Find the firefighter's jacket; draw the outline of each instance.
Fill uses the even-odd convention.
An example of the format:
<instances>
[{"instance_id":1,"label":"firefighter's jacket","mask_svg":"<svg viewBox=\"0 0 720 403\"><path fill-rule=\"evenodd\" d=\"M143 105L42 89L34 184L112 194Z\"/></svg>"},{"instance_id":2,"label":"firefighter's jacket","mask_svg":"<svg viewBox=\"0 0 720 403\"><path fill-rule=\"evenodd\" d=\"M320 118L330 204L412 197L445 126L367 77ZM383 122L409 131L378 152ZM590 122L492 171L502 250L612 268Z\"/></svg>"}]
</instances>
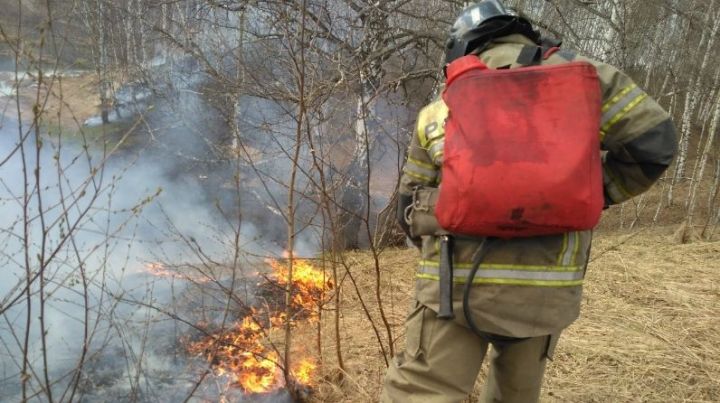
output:
<instances>
[{"instance_id":1,"label":"firefighter's jacket","mask_svg":"<svg viewBox=\"0 0 720 403\"><path fill-rule=\"evenodd\" d=\"M558 332L572 323L579 315L583 280L588 262L592 234L590 230L548 236L495 240L490 245L474 280L469 302L476 324L482 331L514 337L540 336ZM560 50L544 60L541 64L559 64L574 60L587 61L595 66L600 79L603 98L600 139L603 152L603 170L606 205L621 203L647 190L671 163L676 151L675 129L668 114L626 75L612 66L583 57L566 50ZM439 235L444 233L434 220L434 209L443 158L444 124L448 111L442 100L438 99L420 111L401 179L398 213L401 223L421 245L421 257L416 274L416 299L437 312L439 296ZM522 35L513 35L497 40L478 56L491 68L521 66L516 62L523 47L534 44ZM462 312L462 291L481 239L456 238L454 250L454 305L457 313Z\"/></svg>"}]
</instances>

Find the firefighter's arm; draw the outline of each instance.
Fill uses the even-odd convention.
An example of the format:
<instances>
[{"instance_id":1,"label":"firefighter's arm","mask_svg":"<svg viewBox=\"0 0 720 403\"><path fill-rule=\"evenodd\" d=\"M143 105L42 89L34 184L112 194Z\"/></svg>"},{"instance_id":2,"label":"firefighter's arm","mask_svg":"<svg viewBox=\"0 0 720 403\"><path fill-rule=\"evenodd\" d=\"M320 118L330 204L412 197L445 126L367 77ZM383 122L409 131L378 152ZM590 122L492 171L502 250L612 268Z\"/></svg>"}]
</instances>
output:
<instances>
[{"instance_id":1,"label":"firefighter's arm","mask_svg":"<svg viewBox=\"0 0 720 403\"><path fill-rule=\"evenodd\" d=\"M428 152L427 147L422 147L419 135L423 133L423 128L416 127L409 146L406 160L403 167L400 180L397 213L397 219L405 233L412 238L410 227L410 223L407 222L407 210L413 203L413 195L418 188L431 187L436 187L438 182L439 169L433 162ZM423 123L422 115L418 120L417 127ZM418 238L412 241L417 242Z\"/></svg>"},{"instance_id":2,"label":"firefighter's arm","mask_svg":"<svg viewBox=\"0 0 720 403\"><path fill-rule=\"evenodd\" d=\"M642 89L635 84L629 77L610 65L595 62L603 91L603 101L601 123L601 148L607 152L603 164L603 175L606 203L608 205L620 203L644 192L656 182L672 162L677 150L676 130L668 113Z\"/></svg>"}]
</instances>

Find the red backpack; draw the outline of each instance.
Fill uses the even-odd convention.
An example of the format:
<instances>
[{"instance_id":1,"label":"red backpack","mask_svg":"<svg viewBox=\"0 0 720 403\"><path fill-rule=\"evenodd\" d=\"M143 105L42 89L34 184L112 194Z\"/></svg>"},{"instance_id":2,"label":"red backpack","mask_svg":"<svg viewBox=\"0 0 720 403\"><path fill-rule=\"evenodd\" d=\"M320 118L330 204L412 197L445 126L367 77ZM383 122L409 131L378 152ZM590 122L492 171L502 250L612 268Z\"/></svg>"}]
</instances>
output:
<instances>
[{"instance_id":1,"label":"red backpack","mask_svg":"<svg viewBox=\"0 0 720 403\"><path fill-rule=\"evenodd\" d=\"M598 77L594 66L585 62L573 62L556 65L523 67L515 69L491 70L476 56L470 55L458 59L448 66L446 88L442 97L449 109L449 116L446 122L444 151L439 199L435 211L439 224L445 229L456 234L507 238L557 234L569 231L592 229L598 222L604 204L599 135L602 97Z\"/></svg>"}]
</instances>

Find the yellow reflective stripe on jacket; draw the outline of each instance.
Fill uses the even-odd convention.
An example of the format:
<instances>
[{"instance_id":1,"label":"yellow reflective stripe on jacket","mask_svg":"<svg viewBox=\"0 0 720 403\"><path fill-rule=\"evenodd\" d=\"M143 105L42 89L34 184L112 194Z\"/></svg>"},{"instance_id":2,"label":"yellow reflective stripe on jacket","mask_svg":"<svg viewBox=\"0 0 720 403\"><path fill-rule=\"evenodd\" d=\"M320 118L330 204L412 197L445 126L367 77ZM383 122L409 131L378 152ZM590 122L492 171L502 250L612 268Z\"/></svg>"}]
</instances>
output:
<instances>
[{"instance_id":1,"label":"yellow reflective stripe on jacket","mask_svg":"<svg viewBox=\"0 0 720 403\"><path fill-rule=\"evenodd\" d=\"M585 267L577 265L570 265L566 266L560 265L529 265L507 264L483 263L480 266L481 269L492 270L513 270L530 272L535 271L562 272L569 272L582 271ZM423 260L418 263L421 268L425 267L434 268L436 271L439 267L439 261ZM455 262L453 265L454 269L472 269L472 263L466 262Z\"/></svg>"},{"instance_id":2,"label":"yellow reflective stripe on jacket","mask_svg":"<svg viewBox=\"0 0 720 403\"><path fill-rule=\"evenodd\" d=\"M439 160L442 156L444 152L444 138L437 141L430 145L429 149L428 150L430 155L433 160L437 163L441 162L441 160Z\"/></svg>"},{"instance_id":3,"label":"yellow reflective stripe on jacket","mask_svg":"<svg viewBox=\"0 0 720 403\"><path fill-rule=\"evenodd\" d=\"M647 94L635 84L631 84L603 105L602 109L601 126L601 138L618 122L631 110L634 108L647 97Z\"/></svg>"},{"instance_id":4,"label":"yellow reflective stripe on jacket","mask_svg":"<svg viewBox=\"0 0 720 403\"><path fill-rule=\"evenodd\" d=\"M616 104L630 92L637 88L637 85L634 83L622 89L619 93L614 96L609 100L603 104L601 110L604 115L610 108Z\"/></svg>"},{"instance_id":5,"label":"yellow reflective stripe on jacket","mask_svg":"<svg viewBox=\"0 0 720 403\"><path fill-rule=\"evenodd\" d=\"M552 281L547 280L539 281L520 280L512 279L501 279L497 278L493 279L486 279L475 277L472 284L485 284L508 285L544 287L566 287L581 286L584 280ZM439 281L439 276L417 273L416 278L421 279L425 279ZM454 278L453 282L457 284L465 284L468 279Z\"/></svg>"},{"instance_id":6,"label":"yellow reflective stripe on jacket","mask_svg":"<svg viewBox=\"0 0 720 403\"><path fill-rule=\"evenodd\" d=\"M578 232L573 232L575 240L575 243L573 252L571 258L567 263L569 265L576 265L577 261L577 259L580 249L580 233ZM561 263L565 265L565 262Z\"/></svg>"},{"instance_id":7,"label":"yellow reflective stripe on jacket","mask_svg":"<svg viewBox=\"0 0 720 403\"><path fill-rule=\"evenodd\" d=\"M425 162L415 159L411 157L408 157L407 162L419 167L424 168L428 170L437 171L438 168L434 165L430 163Z\"/></svg>"},{"instance_id":8,"label":"yellow reflective stripe on jacket","mask_svg":"<svg viewBox=\"0 0 720 403\"><path fill-rule=\"evenodd\" d=\"M427 184L433 184L436 182L438 175L438 170L434 165L423 162L412 158L408 158L403 170L404 173Z\"/></svg>"},{"instance_id":9,"label":"yellow reflective stripe on jacket","mask_svg":"<svg viewBox=\"0 0 720 403\"><path fill-rule=\"evenodd\" d=\"M563 260L566 253L568 249L568 244L569 240L568 233L563 233L563 241L561 249L556 260L558 265L560 265Z\"/></svg>"},{"instance_id":10,"label":"yellow reflective stripe on jacket","mask_svg":"<svg viewBox=\"0 0 720 403\"><path fill-rule=\"evenodd\" d=\"M579 250L580 240L580 234L577 232L570 232L564 234L563 242L563 246L557 260L557 264L561 266L570 266L575 264Z\"/></svg>"},{"instance_id":11,"label":"yellow reflective stripe on jacket","mask_svg":"<svg viewBox=\"0 0 720 403\"><path fill-rule=\"evenodd\" d=\"M413 177L415 179L425 183L426 184L433 184L437 178L424 175L417 173L411 171L404 167L403 172L409 176Z\"/></svg>"},{"instance_id":12,"label":"yellow reflective stripe on jacket","mask_svg":"<svg viewBox=\"0 0 720 403\"><path fill-rule=\"evenodd\" d=\"M496 284L552 287L571 286L577 286L582 284L584 276L584 270L580 267L574 267L574 270L550 270L546 271L536 270L528 270L524 269L525 266L515 266L524 268L509 269L502 269L498 268L486 269L485 265L481 265L480 270L477 271L473 280L473 284ZM416 275L417 278L433 280L439 280L439 267L424 265L420 269ZM453 271L453 282L462 284L466 282L471 270L468 268L459 268L455 267Z\"/></svg>"},{"instance_id":13,"label":"yellow reflective stripe on jacket","mask_svg":"<svg viewBox=\"0 0 720 403\"><path fill-rule=\"evenodd\" d=\"M626 200L633 197L633 196L622 184L618 179L607 166L603 165L603 176L604 186L607 193L614 202L618 203Z\"/></svg>"}]
</instances>

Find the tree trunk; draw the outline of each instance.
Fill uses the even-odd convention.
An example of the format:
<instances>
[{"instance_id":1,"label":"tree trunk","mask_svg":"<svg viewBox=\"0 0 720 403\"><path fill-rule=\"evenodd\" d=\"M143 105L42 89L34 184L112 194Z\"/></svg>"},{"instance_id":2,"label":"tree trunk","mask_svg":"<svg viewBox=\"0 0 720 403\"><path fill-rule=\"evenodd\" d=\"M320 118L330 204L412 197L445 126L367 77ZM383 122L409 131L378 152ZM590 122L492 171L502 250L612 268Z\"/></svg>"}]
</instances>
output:
<instances>
[{"instance_id":1,"label":"tree trunk","mask_svg":"<svg viewBox=\"0 0 720 403\"><path fill-rule=\"evenodd\" d=\"M683 112L678 154L677 163L673 178L673 184L676 184L682 180L684 176L688 157L688 151L692 127L692 118L696 109L700 95L703 73L706 71L717 33L720 26L720 19L711 20L715 0L712 0L706 16L706 26L713 22L711 31L704 30L699 47L699 49L704 49L704 54L699 68L693 76L691 80L691 89L686 93L685 102L685 107ZM703 47L703 38L707 39ZM672 194L669 199L672 204Z\"/></svg>"},{"instance_id":2,"label":"tree trunk","mask_svg":"<svg viewBox=\"0 0 720 403\"><path fill-rule=\"evenodd\" d=\"M703 236L710 241L714 233L715 228L720 220L720 158L716 162L715 172L713 184L710 190L710 194L708 200L708 216L703 231Z\"/></svg>"},{"instance_id":3,"label":"tree trunk","mask_svg":"<svg viewBox=\"0 0 720 403\"><path fill-rule=\"evenodd\" d=\"M704 175L705 169L709 159L713 145L715 135L718 130L718 125L720 121L720 96L716 101L716 105L709 131L700 160L699 167L698 177L694 179L692 188L691 188L687 215L686 220L689 226L693 225L692 224L696 207L698 190L701 186Z\"/></svg>"}]
</instances>

